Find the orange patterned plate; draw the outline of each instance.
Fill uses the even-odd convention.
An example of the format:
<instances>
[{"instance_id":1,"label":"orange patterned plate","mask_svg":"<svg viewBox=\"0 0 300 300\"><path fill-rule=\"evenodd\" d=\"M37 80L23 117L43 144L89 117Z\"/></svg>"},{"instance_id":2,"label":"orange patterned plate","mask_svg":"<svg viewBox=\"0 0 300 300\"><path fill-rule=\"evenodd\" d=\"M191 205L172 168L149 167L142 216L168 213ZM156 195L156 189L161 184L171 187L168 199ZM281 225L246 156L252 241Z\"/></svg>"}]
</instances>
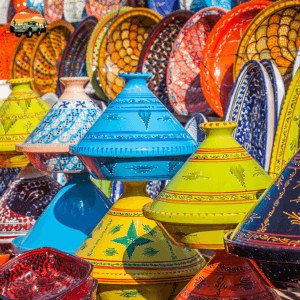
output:
<instances>
[{"instance_id":1,"label":"orange patterned plate","mask_svg":"<svg viewBox=\"0 0 300 300\"><path fill-rule=\"evenodd\" d=\"M209 35L203 51L207 59L204 60L200 67L200 77L204 95L207 101L216 113L221 116L224 116L234 83L232 71L236 53L241 38L248 26L255 16L273 2L268 1L250 1L234 8L225 15L215 26Z\"/></svg>"},{"instance_id":2,"label":"orange patterned plate","mask_svg":"<svg viewBox=\"0 0 300 300\"><path fill-rule=\"evenodd\" d=\"M63 8L64 0L44 0L44 16L47 23L48 24L50 24L56 21L62 20L63 18Z\"/></svg>"}]
</instances>

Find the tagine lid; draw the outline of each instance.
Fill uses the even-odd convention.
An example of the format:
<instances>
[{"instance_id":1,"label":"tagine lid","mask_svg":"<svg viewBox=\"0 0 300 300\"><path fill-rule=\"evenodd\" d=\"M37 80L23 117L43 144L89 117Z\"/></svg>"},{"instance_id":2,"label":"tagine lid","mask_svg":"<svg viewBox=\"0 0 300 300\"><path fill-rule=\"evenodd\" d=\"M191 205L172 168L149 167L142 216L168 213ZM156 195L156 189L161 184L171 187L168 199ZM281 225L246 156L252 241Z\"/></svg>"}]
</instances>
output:
<instances>
[{"instance_id":1,"label":"tagine lid","mask_svg":"<svg viewBox=\"0 0 300 300\"><path fill-rule=\"evenodd\" d=\"M69 146L77 144L80 140L92 126L102 113L100 109L84 92L83 85L88 82L88 77L63 77L59 80L66 86L64 93L30 135L23 144L15 146L17 150L23 152L45 153L49 152L54 153L69 152Z\"/></svg>"},{"instance_id":2,"label":"tagine lid","mask_svg":"<svg viewBox=\"0 0 300 300\"><path fill-rule=\"evenodd\" d=\"M72 153L81 155L99 157L151 157L164 156L185 155L193 153L197 149L197 144L182 126L154 95L146 86L146 80L153 74L149 73L122 73L118 74L127 81L125 87L112 103L109 106L84 137L77 145L70 147Z\"/></svg>"},{"instance_id":3,"label":"tagine lid","mask_svg":"<svg viewBox=\"0 0 300 300\"><path fill-rule=\"evenodd\" d=\"M75 255L93 264L94 268L93 276L102 284L106 283L113 284L148 284L178 282L191 280L206 264L205 259L195 250L183 248L173 245L155 222L144 218L142 210L143 205L149 201L149 197L126 197L118 200L109 211L78 250ZM147 183L141 186L144 189Z\"/></svg>"},{"instance_id":4,"label":"tagine lid","mask_svg":"<svg viewBox=\"0 0 300 300\"><path fill-rule=\"evenodd\" d=\"M249 213L232 234L228 235L225 240L227 251L234 254L248 258L267 261L300 262L300 236L299 232L300 218L298 209L300 201L299 193L300 189L300 151L299 149L283 170L277 177L272 186L263 194L255 208Z\"/></svg>"}]
</instances>

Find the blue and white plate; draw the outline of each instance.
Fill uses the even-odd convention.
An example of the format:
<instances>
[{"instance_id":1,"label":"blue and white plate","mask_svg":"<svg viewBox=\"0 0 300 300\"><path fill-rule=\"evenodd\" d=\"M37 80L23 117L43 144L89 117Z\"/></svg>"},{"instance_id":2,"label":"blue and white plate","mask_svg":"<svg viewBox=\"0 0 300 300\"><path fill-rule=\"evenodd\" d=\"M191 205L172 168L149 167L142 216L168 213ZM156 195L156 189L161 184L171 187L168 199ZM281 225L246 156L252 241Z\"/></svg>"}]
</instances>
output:
<instances>
[{"instance_id":1,"label":"blue and white plate","mask_svg":"<svg viewBox=\"0 0 300 300\"><path fill-rule=\"evenodd\" d=\"M275 107L274 94L271 81L267 72L261 63L252 60L246 63L240 72L234 86L225 116L225 121L234 121L238 123L238 128L234 131L233 136L256 161L267 171L269 170L272 149L274 140L275 126Z\"/></svg>"},{"instance_id":2,"label":"blue and white plate","mask_svg":"<svg viewBox=\"0 0 300 300\"><path fill-rule=\"evenodd\" d=\"M275 104L275 109L276 113L275 118L276 116L275 123L275 128L276 130L277 126L279 119L280 114L284 99L285 99L285 91L284 82L279 70L278 69L276 65L271 61L266 59L265 59L261 61L262 66L263 65L267 72L270 78L273 89Z\"/></svg>"},{"instance_id":3,"label":"blue and white plate","mask_svg":"<svg viewBox=\"0 0 300 300\"><path fill-rule=\"evenodd\" d=\"M237 5L235 0L180 0L180 9L189 10L196 12L200 11L202 9L209 7L220 7L225 9L229 11L230 10Z\"/></svg>"},{"instance_id":4,"label":"blue and white plate","mask_svg":"<svg viewBox=\"0 0 300 300\"><path fill-rule=\"evenodd\" d=\"M178 0L148 0L148 7L153 10L160 14L160 15L164 17L170 13L174 11L179 9L179 4Z\"/></svg>"},{"instance_id":5,"label":"blue and white plate","mask_svg":"<svg viewBox=\"0 0 300 300\"><path fill-rule=\"evenodd\" d=\"M186 131L192 136L195 141L199 143L199 144L203 142L206 137L205 133L204 132L200 127L200 124L208 122L204 115L200 113L196 114L193 114L186 124L185 127Z\"/></svg>"}]
</instances>

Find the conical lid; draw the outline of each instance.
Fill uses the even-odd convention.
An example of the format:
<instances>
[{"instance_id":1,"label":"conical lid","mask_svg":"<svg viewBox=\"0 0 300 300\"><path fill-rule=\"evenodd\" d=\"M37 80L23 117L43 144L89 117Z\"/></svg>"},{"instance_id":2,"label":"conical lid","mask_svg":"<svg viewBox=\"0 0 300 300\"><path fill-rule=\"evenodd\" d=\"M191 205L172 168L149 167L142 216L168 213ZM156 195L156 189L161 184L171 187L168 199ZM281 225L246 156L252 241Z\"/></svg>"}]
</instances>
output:
<instances>
[{"instance_id":1,"label":"conical lid","mask_svg":"<svg viewBox=\"0 0 300 300\"><path fill-rule=\"evenodd\" d=\"M125 191L121 199L117 201L94 230L91 235L82 245L75 254L86 260L94 265L94 277L102 284L106 283L111 284L147 284L188 281L204 266L205 261L199 253L195 250L178 247L173 245L163 233L156 223L143 217L142 210L143 205L150 201L146 191L146 186L147 182L142 183L124 182L125 187Z\"/></svg>"},{"instance_id":2,"label":"conical lid","mask_svg":"<svg viewBox=\"0 0 300 300\"><path fill-rule=\"evenodd\" d=\"M271 179L255 160L246 152L232 136L232 132L238 125L234 122L208 122L200 125L206 134L206 138L196 151L173 178L155 201L145 206L143 210L145 216L158 222L170 236L173 242L183 246L207 249L223 249L223 233L230 228L234 229L257 201L262 192L272 183Z\"/></svg>"},{"instance_id":3,"label":"conical lid","mask_svg":"<svg viewBox=\"0 0 300 300\"><path fill-rule=\"evenodd\" d=\"M15 151L15 145L24 141L44 117L50 108L50 106L41 99L36 93L31 90L29 83L34 80L29 78L22 79L12 79L7 82L12 85L12 92L0 108L0 151Z\"/></svg>"},{"instance_id":4,"label":"conical lid","mask_svg":"<svg viewBox=\"0 0 300 300\"><path fill-rule=\"evenodd\" d=\"M278 176L273 184L262 196L259 202L251 212L250 212L226 241L226 247L228 251L234 254L259 260L264 260L268 261L300 263L300 236L299 232L300 218L299 208L300 198L300 149L298 151Z\"/></svg>"},{"instance_id":5,"label":"conical lid","mask_svg":"<svg viewBox=\"0 0 300 300\"><path fill-rule=\"evenodd\" d=\"M278 300L282 299L272 291L268 285L270 284L250 261L227 254L225 251L219 250L206 266L194 277L175 299L176 300L205 299L222 300L226 299L255 300L253 299Z\"/></svg>"}]
</instances>

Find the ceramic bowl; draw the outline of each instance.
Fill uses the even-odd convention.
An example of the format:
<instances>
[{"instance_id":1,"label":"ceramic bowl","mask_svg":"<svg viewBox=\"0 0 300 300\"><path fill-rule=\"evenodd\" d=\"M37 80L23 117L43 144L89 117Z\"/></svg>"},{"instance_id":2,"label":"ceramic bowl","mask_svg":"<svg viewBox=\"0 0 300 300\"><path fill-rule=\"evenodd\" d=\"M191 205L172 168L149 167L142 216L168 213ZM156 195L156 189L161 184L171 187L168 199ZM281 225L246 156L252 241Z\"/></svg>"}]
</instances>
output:
<instances>
[{"instance_id":1,"label":"ceramic bowl","mask_svg":"<svg viewBox=\"0 0 300 300\"><path fill-rule=\"evenodd\" d=\"M76 300L85 299L94 287L94 283L92 277L93 266L89 263L76 257L51 248L40 248L40 249L29 251L14 258L0 266L0 298L7 300L15 300L20 299L24 300L37 299L58 299L62 300L69 299Z\"/></svg>"}]
</instances>

